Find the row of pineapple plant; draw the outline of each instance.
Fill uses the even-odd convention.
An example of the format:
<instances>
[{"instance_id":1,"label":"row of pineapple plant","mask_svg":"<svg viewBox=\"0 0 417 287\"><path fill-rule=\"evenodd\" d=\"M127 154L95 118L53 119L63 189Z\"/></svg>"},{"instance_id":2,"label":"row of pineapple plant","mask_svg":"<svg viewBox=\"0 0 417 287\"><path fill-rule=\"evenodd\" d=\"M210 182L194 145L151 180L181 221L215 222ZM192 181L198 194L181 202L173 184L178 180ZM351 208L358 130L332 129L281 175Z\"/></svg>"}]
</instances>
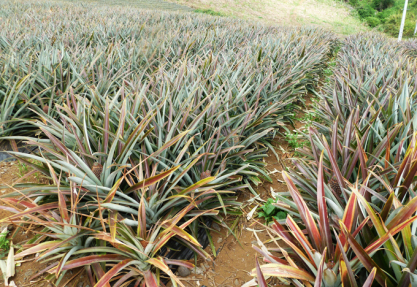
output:
<instances>
[{"instance_id":1,"label":"row of pineapple plant","mask_svg":"<svg viewBox=\"0 0 417 287\"><path fill-rule=\"evenodd\" d=\"M278 206L288 212L287 219L279 222L275 221L269 229L274 243L267 247L261 242L257 248L266 263L253 270L260 286L267 286L265 277L278 277L282 283L298 286L380 286L414 286L417 278L415 274L417 253L415 178L417 167L415 163L417 132L415 74L417 63L403 47L379 35L362 34L349 37L342 43L336 59L337 63L333 70L334 74L323 90L315 107L315 119L303 137L310 143L299 150L300 157L293 159L295 169L282 173L290 192L279 195Z\"/></svg>"},{"instance_id":2,"label":"row of pineapple plant","mask_svg":"<svg viewBox=\"0 0 417 287\"><path fill-rule=\"evenodd\" d=\"M153 12L86 4L20 1L5 1L0 8L0 15L6 19L0 23L0 97L1 111L0 134L3 140L22 141L38 150L29 154L10 152L13 156L49 178L49 184L15 184L16 192L3 196L1 208L15 213L1 222L44 228L16 252L15 259L35 255L34 260L52 263L30 279L46 274L46 279L59 285L68 271L83 265L93 286L163 286L167 276L174 286L184 286L169 268L174 265L192 268L191 262L164 257L173 240L210 261L210 256L196 239L199 228L207 228L204 218L209 217L220 223L225 215L240 213L235 190L255 191L250 184L269 178L263 161L269 141L292 113L286 107L297 100L316 83L335 42L334 34L316 29L267 27L242 21L184 14Z\"/></svg>"}]
</instances>

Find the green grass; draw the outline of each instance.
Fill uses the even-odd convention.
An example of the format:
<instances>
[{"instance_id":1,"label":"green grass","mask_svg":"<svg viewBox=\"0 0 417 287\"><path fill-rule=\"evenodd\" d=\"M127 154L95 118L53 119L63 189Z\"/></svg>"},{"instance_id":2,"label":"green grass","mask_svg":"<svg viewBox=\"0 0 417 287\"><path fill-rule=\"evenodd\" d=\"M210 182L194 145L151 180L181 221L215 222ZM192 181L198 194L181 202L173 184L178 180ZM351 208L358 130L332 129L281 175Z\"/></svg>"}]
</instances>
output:
<instances>
[{"instance_id":1,"label":"green grass","mask_svg":"<svg viewBox=\"0 0 417 287\"><path fill-rule=\"evenodd\" d=\"M215 11L211 9L197 9L195 10L194 11L194 12L199 13L201 13L210 15L215 16L224 16L226 15L220 12Z\"/></svg>"}]
</instances>

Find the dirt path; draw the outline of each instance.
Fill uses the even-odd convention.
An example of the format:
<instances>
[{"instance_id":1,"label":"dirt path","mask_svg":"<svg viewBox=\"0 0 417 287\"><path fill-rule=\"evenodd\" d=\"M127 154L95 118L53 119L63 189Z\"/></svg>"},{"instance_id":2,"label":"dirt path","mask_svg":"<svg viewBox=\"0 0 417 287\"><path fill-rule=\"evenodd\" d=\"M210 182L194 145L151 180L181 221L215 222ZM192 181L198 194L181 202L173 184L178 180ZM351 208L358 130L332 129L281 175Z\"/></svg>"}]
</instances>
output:
<instances>
[{"instance_id":1,"label":"dirt path","mask_svg":"<svg viewBox=\"0 0 417 287\"><path fill-rule=\"evenodd\" d=\"M255 222L260 220L255 215L251 220L247 220L246 216L256 205L260 206L262 201L252 201L255 196L248 191L244 191L239 195L239 200L245 206L242 211L246 214L240 218L240 227L237 235L241 245L239 245L235 237L229 234L227 228L221 228L220 232L212 234L215 249L220 251L214 259L214 265L210 265L202 260L198 260L197 273L203 272L203 274L195 274L195 271L184 279L185 285L192 287L220 287L241 286L253 278L250 274L251 270L255 267L255 256L259 258L259 254L251 246L256 243L256 238L253 230L256 230L259 239L265 242L268 238L263 226ZM266 200L272 197L271 192L271 188L275 192L284 192L288 191L287 187L283 180L282 175L283 166L292 167L291 159L294 155L295 150L290 146L284 137L278 136L272 143L279 157L281 162L278 161L274 153L270 150L265 161L271 177L273 181L272 183L266 182L259 185L256 189L262 200ZM313 101L310 100L311 94L306 97L305 107L296 113L295 119L301 119L310 107ZM288 126L290 130L294 129L298 131L304 128L305 123L295 120L294 127ZM229 218L226 222L230 227L235 218ZM205 250L213 256L210 245Z\"/></svg>"}]
</instances>

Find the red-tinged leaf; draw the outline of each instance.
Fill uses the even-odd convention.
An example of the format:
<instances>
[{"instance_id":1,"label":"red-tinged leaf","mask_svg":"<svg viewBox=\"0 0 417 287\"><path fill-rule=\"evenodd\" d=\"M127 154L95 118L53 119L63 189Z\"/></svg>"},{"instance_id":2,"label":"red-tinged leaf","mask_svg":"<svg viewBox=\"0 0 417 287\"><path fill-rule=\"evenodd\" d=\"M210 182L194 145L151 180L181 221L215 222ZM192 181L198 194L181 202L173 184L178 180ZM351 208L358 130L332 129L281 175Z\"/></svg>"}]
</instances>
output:
<instances>
[{"instance_id":1,"label":"red-tinged leaf","mask_svg":"<svg viewBox=\"0 0 417 287\"><path fill-rule=\"evenodd\" d=\"M109 132L109 113L110 115L109 106L109 100L110 99L106 98L105 109L104 129L104 144L103 149L104 153L108 153Z\"/></svg>"},{"instance_id":2,"label":"red-tinged leaf","mask_svg":"<svg viewBox=\"0 0 417 287\"><path fill-rule=\"evenodd\" d=\"M302 231L291 217L292 216L288 215L287 218L286 222L293 235L297 240L299 245L302 246L310 260L313 264L315 267L315 262L313 258L313 248L310 244L309 240L307 239Z\"/></svg>"},{"instance_id":3,"label":"red-tinged leaf","mask_svg":"<svg viewBox=\"0 0 417 287\"><path fill-rule=\"evenodd\" d=\"M345 286L353 287L357 287L356 279L352 269L350 265L349 261L345 252L345 249L335 231L335 237L337 241L338 250L340 251L340 256L338 257L339 259L340 264L339 269L340 267L342 285ZM345 244L348 245L348 243ZM348 262L348 264L345 263ZM344 264L344 266L341 265Z\"/></svg>"},{"instance_id":4,"label":"red-tinged leaf","mask_svg":"<svg viewBox=\"0 0 417 287\"><path fill-rule=\"evenodd\" d=\"M305 261L311 262L312 265L315 266L315 262L311 260L312 255L310 254L309 253L307 257L304 253L293 241L294 240L288 240L288 236L284 236L288 233L287 231L281 232L281 230L280 229L277 233L278 236L289 246L290 246L296 256L300 258L300 260Z\"/></svg>"},{"instance_id":5,"label":"red-tinged leaf","mask_svg":"<svg viewBox=\"0 0 417 287\"><path fill-rule=\"evenodd\" d=\"M272 226L272 227L276 233L277 232L281 238L285 238L287 240L285 241L291 242L294 244L296 244L296 242L289 232L274 218L272 218L274 222L274 223Z\"/></svg>"},{"instance_id":6,"label":"red-tinged leaf","mask_svg":"<svg viewBox=\"0 0 417 287\"><path fill-rule=\"evenodd\" d=\"M21 218L24 216L34 213L40 212L46 210L55 209L59 207L58 203L56 202L52 202L54 203L49 203L41 205L42 206L37 206L33 208L28 209L19 213L6 218L1 220L0 222L2 222L9 221L14 219Z\"/></svg>"},{"instance_id":7,"label":"red-tinged leaf","mask_svg":"<svg viewBox=\"0 0 417 287\"><path fill-rule=\"evenodd\" d=\"M324 152L322 152L320 158L318 174L317 187L317 200L318 208L320 219L319 225L322 236L322 249L325 245L328 248L329 258L333 258L334 252L332 238L329 221L326 201L325 194L324 186L323 163L323 158Z\"/></svg>"},{"instance_id":8,"label":"red-tinged leaf","mask_svg":"<svg viewBox=\"0 0 417 287\"><path fill-rule=\"evenodd\" d=\"M132 277L135 277L135 278L138 276L135 276L136 272L137 271L132 270L130 271L121 277L120 278L112 287L117 287L121 286L121 285Z\"/></svg>"},{"instance_id":9,"label":"red-tinged leaf","mask_svg":"<svg viewBox=\"0 0 417 287\"><path fill-rule=\"evenodd\" d=\"M409 218L417 211L417 197L415 197L412 199L404 206L401 209L387 225L387 229L391 229L400 223Z\"/></svg>"},{"instance_id":10,"label":"red-tinged leaf","mask_svg":"<svg viewBox=\"0 0 417 287\"><path fill-rule=\"evenodd\" d=\"M16 259L21 258L25 256L38 253L42 251L50 248L61 242L61 240L56 240L58 241L50 241L41 243L35 246L16 254L15 254L14 258Z\"/></svg>"},{"instance_id":11,"label":"red-tinged leaf","mask_svg":"<svg viewBox=\"0 0 417 287\"><path fill-rule=\"evenodd\" d=\"M124 259L124 260L118 263L111 269L102 277L100 279L95 286L96 287L102 287L107 285L112 278L116 276L119 272L119 271L128 266L131 264L132 264L133 259Z\"/></svg>"},{"instance_id":12,"label":"red-tinged leaf","mask_svg":"<svg viewBox=\"0 0 417 287\"><path fill-rule=\"evenodd\" d=\"M258 260L256 256L255 255L256 268L256 272L257 282L259 286L260 287L268 287L268 286L262 272L261 268L260 268Z\"/></svg>"},{"instance_id":13,"label":"red-tinged leaf","mask_svg":"<svg viewBox=\"0 0 417 287\"><path fill-rule=\"evenodd\" d=\"M278 263L286 265L288 265L288 263L291 263L291 259L287 260L281 259L277 257L272 255L268 252L263 250L257 246L253 245L252 244L252 248L255 250L265 258L262 259L266 262L271 263ZM285 250L280 249L282 250L281 251L284 255ZM294 267L297 267L293 265L291 265Z\"/></svg>"},{"instance_id":14,"label":"red-tinged leaf","mask_svg":"<svg viewBox=\"0 0 417 287\"><path fill-rule=\"evenodd\" d=\"M65 157L69 158L72 162L76 162L69 151L62 142L61 142L47 130L46 129L41 127L42 132L47 136L56 147L64 153Z\"/></svg>"},{"instance_id":15,"label":"red-tinged leaf","mask_svg":"<svg viewBox=\"0 0 417 287\"><path fill-rule=\"evenodd\" d=\"M414 273L416 269L417 265L417 247L413 252L413 253L407 265L407 268L411 271L409 272L403 272L402 276L399 282L398 287L406 287L410 286L410 273Z\"/></svg>"},{"instance_id":16,"label":"red-tinged leaf","mask_svg":"<svg viewBox=\"0 0 417 287\"><path fill-rule=\"evenodd\" d=\"M366 165L367 159L367 157L358 134L355 131L356 140L357 138L357 143L359 151L360 167L362 175L362 179L365 180L368 176L368 169ZM369 202L371 198L371 196L369 192L368 192L365 193L365 197Z\"/></svg>"},{"instance_id":17,"label":"red-tinged leaf","mask_svg":"<svg viewBox=\"0 0 417 287\"><path fill-rule=\"evenodd\" d=\"M342 287L351 287L348 275L347 266L347 265L344 260L340 258L339 263L339 268L341 283Z\"/></svg>"},{"instance_id":18,"label":"red-tinged leaf","mask_svg":"<svg viewBox=\"0 0 417 287\"><path fill-rule=\"evenodd\" d=\"M0 205L0 210L4 210L14 213L18 214L17 213L21 212L21 211L11 207L5 206Z\"/></svg>"},{"instance_id":19,"label":"red-tinged leaf","mask_svg":"<svg viewBox=\"0 0 417 287\"><path fill-rule=\"evenodd\" d=\"M264 275L269 276L287 278L302 280L307 281L312 283L315 282L315 278L304 270L296 268L291 266L279 264L266 264L259 267ZM256 269L254 269L251 273L252 276L256 276Z\"/></svg>"},{"instance_id":20,"label":"red-tinged leaf","mask_svg":"<svg viewBox=\"0 0 417 287\"><path fill-rule=\"evenodd\" d=\"M105 273L102 266L101 267L100 263L94 263L90 265L92 266L96 279L97 278L99 280L101 278L105 275ZM109 282L106 286L106 287L110 287L110 283ZM93 286L95 286L95 281ZM94 282L94 279L93 280Z\"/></svg>"},{"instance_id":21,"label":"red-tinged leaf","mask_svg":"<svg viewBox=\"0 0 417 287\"><path fill-rule=\"evenodd\" d=\"M321 237L315 221L310 212L304 200L292 181L287 173L283 171L282 175L289 189L291 196L296 204L298 208L300 215L301 219L302 219L310 237L313 241L313 245L316 250L320 250L321 242Z\"/></svg>"},{"instance_id":22,"label":"red-tinged leaf","mask_svg":"<svg viewBox=\"0 0 417 287\"><path fill-rule=\"evenodd\" d=\"M179 195L183 195L195 190L204 185L216 179L216 177L207 177L190 186L178 193Z\"/></svg>"},{"instance_id":23,"label":"red-tinged leaf","mask_svg":"<svg viewBox=\"0 0 417 287\"><path fill-rule=\"evenodd\" d=\"M332 147L332 153L335 160L337 161L338 157L337 159L338 154L337 150L338 142L337 135L338 137L338 121L339 117L337 116L334 122L332 130L332 137L331 141Z\"/></svg>"},{"instance_id":24,"label":"red-tinged leaf","mask_svg":"<svg viewBox=\"0 0 417 287\"><path fill-rule=\"evenodd\" d=\"M388 141L386 150L385 159L385 169L388 169L389 167L390 160L390 156L391 148L390 141ZM387 132L387 138L391 137L389 135L389 129Z\"/></svg>"},{"instance_id":25,"label":"red-tinged leaf","mask_svg":"<svg viewBox=\"0 0 417 287\"><path fill-rule=\"evenodd\" d=\"M404 178L404 180L399 191L399 196L398 196L400 200L404 200L403 199L410 186L413 182L417 172L417 161L416 161L412 164L411 168L408 173Z\"/></svg>"},{"instance_id":26,"label":"red-tinged leaf","mask_svg":"<svg viewBox=\"0 0 417 287\"><path fill-rule=\"evenodd\" d=\"M180 237L184 239L197 246L202 247L198 240L181 228L179 226L166 223L165 222L162 226L164 227L171 232Z\"/></svg>"},{"instance_id":27,"label":"red-tinged leaf","mask_svg":"<svg viewBox=\"0 0 417 287\"><path fill-rule=\"evenodd\" d=\"M381 221L370 204L369 203L358 191L357 189L353 189L351 193L355 193L359 201L362 205L366 211L371 220L375 227L377 231L380 236L384 235L386 232L383 226Z\"/></svg>"},{"instance_id":28,"label":"red-tinged leaf","mask_svg":"<svg viewBox=\"0 0 417 287\"><path fill-rule=\"evenodd\" d=\"M195 265L190 262L183 260L168 259L164 259L165 263L169 265L173 265L187 267L185 268L191 269L195 267Z\"/></svg>"},{"instance_id":29,"label":"red-tinged leaf","mask_svg":"<svg viewBox=\"0 0 417 287\"><path fill-rule=\"evenodd\" d=\"M155 277L153 273L149 270L142 272L144 273L144 277L145 281L144 286L149 287L159 287L159 286Z\"/></svg>"},{"instance_id":30,"label":"red-tinged leaf","mask_svg":"<svg viewBox=\"0 0 417 287\"><path fill-rule=\"evenodd\" d=\"M107 196L104 201L104 203L111 203L121 183L123 178L119 178L109 192Z\"/></svg>"},{"instance_id":31,"label":"red-tinged leaf","mask_svg":"<svg viewBox=\"0 0 417 287\"><path fill-rule=\"evenodd\" d=\"M341 226L342 232L344 232L348 239L348 241L353 251L356 255L364 267L370 272L375 268L376 268L376 279L378 283L382 286L387 286L394 287L394 285L391 280L385 273L372 259L368 254L346 229L343 225Z\"/></svg>"},{"instance_id":32,"label":"red-tinged leaf","mask_svg":"<svg viewBox=\"0 0 417 287\"><path fill-rule=\"evenodd\" d=\"M91 266L93 266L93 268L95 264L97 264L99 263L95 263L91 265L90 265L84 266L84 270L85 269L87 273L88 279L91 285L94 286L96 284L96 280L93 277L93 273L91 269Z\"/></svg>"},{"instance_id":33,"label":"red-tinged leaf","mask_svg":"<svg viewBox=\"0 0 417 287\"><path fill-rule=\"evenodd\" d=\"M368 277L366 281L364 282L363 287L371 287L375 277L376 273L376 268L373 268Z\"/></svg>"},{"instance_id":34,"label":"red-tinged leaf","mask_svg":"<svg viewBox=\"0 0 417 287\"><path fill-rule=\"evenodd\" d=\"M182 287L186 287L182 283L177 277L171 270L164 261L162 257L159 257L159 259L153 258L150 259L146 261L148 263L163 271L164 272L172 279L178 284Z\"/></svg>"},{"instance_id":35,"label":"red-tinged leaf","mask_svg":"<svg viewBox=\"0 0 417 287\"><path fill-rule=\"evenodd\" d=\"M356 193L351 193L349 200L346 206L342 221L345 226L349 232L352 232L352 228L354 223L356 222L357 198L355 194ZM344 235L343 233L340 233L339 237L342 246L345 246L345 244L347 240ZM340 251L339 246L336 249L335 254L335 258L338 258L340 255L341 249Z\"/></svg>"},{"instance_id":36,"label":"red-tinged leaf","mask_svg":"<svg viewBox=\"0 0 417 287\"><path fill-rule=\"evenodd\" d=\"M397 186L401 177L403 176L403 173L409 163L411 156L411 150L407 150L406 154L405 154L400 166L398 169L397 175L396 176L392 183L392 186ZM398 154L401 154L401 150L398 150ZM396 162L398 162L397 160Z\"/></svg>"},{"instance_id":37,"label":"red-tinged leaf","mask_svg":"<svg viewBox=\"0 0 417 287\"><path fill-rule=\"evenodd\" d=\"M58 201L60 214L61 218L62 218L67 222L65 223L69 223L70 220L67 208L67 205L63 194L60 190L59 187L59 183L58 186Z\"/></svg>"},{"instance_id":38,"label":"red-tinged leaf","mask_svg":"<svg viewBox=\"0 0 417 287\"><path fill-rule=\"evenodd\" d=\"M383 222L385 222L388 217L389 213L390 212L392 207L395 194L393 193L391 193L384 206L380 214L380 216Z\"/></svg>"},{"instance_id":39,"label":"red-tinged leaf","mask_svg":"<svg viewBox=\"0 0 417 287\"><path fill-rule=\"evenodd\" d=\"M369 216L365 218L362 222L356 229L353 233L354 234L352 234L354 238L355 238L367 223L369 220L370 219Z\"/></svg>"},{"instance_id":40,"label":"red-tinged leaf","mask_svg":"<svg viewBox=\"0 0 417 287\"><path fill-rule=\"evenodd\" d=\"M408 219L403 222L399 223L398 225L393 228L388 230L388 232L373 242L367 247L366 247L365 251L369 254L375 251L386 242L390 239L390 237L395 235L409 225L414 221L417 219L417 215L413 217Z\"/></svg>"},{"instance_id":41,"label":"red-tinged leaf","mask_svg":"<svg viewBox=\"0 0 417 287\"><path fill-rule=\"evenodd\" d=\"M117 225L117 218L118 214L116 211L110 210L109 213L109 228L112 242L115 242L116 237Z\"/></svg>"},{"instance_id":42,"label":"red-tinged leaf","mask_svg":"<svg viewBox=\"0 0 417 287\"><path fill-rule=\"evenodd\" d=\"M395 125L395 127L391 129L391 131L389 134L389 138L388 135L382 140L374 150L373 155L369 160L367 164L367 166L373 166L380 157L384 150L388 144L388 142L393 142L396 136L400 130L403 124L404 123L400 123L400 124Z\"/></svg>"},{"instance_id":43,"label":"red-tinged leaf","mask_svg":"<svg viewBox=\"0 0 417 287\"><path fill-rule=\"evenodd\" d=\"M358 199L368 214L380 238L383 238L388 232L385 230L388 229L392 232L393 228L386 227L377 215L372 207L368 201L355 189L351 191L357 194ZM396 246L396 241L385 241L384 246L385 244L385 253L390 261L397 260L395 256L396 252L395 249L399 246ZM401 271L398 265L393 265L392 268L395 273L397 278L399 279L401 275ZM408 209L407 209L404 214L407 214ZM406 220L408 218L403 218ZM370 268L368 271L370 272ZM415 207L410 207L413 208ZM393 235L395 234L390 234Z\"/></svg>"},{"instance_id":44,"label":"red-tinged leaf","mask_svg":"<svg viewBox=\"0 0 417 287\"><path fill-rule=\"evenodd\" d=\"M327 247L323 250L322 257L317 271L316 278L315 282L314 287L321 287L322 285L323 274L324 270L324 266L326 257Z\"/></svg>"},{"instance_id":45,"label":"red-tinged leaf","mask_svg":"<svg viewBox=\"0 0 417 287\"><path fill-rule=\"evenodd\" d=\"M161 173L155 176L150 177L138 183L127 189L125 193L129 193L131 192L139 189L143 189L149 186L156 184L156 183L172 174L172 173L180 167L180 165L177 166Z\"/></svg>"},{"instance_id":46,"label":"red-tinged leaf","mask_svg":"<svg viewBox=\"0 0 417 287\"><path fill-rule=\"evenodd\" d=\"M24 201L14 198L6 198L1 200L15 204L19 204L27 208L34 208L40 206L35 203L30 202L28 201Z\"/></svg>"},{"instance_id":47,"label":"red-tinged leaf","mask_svg":"<svg viewBox=\"0 0 417 287\"><path fill-rule=\"evenodd\" d=\"M345 191L344 190L345 185L343 176L342 175L340 171L337 163L328 145L326 138L323 135L323 144L329 156L329 159L333 170L332 170L334 174L335 174L339 185L342 190L343 194L344 194L347 196Z\"/></svg>"},{"instance_id":48,"label":"red-tinged leaf","mask_svg":"<svg viewBox=\"0 0 417 287\"><path fill-rule=\"evenodd\" d=\"M87 265L89 265L94 263L107 262L116 262L121 261L127 259L125 258L127 257L116 254L106 254L102 255L93 255L80 258L69 261L68 261L62 269L64 272L64 270L68 270L82 266ZM56 272L54 271L55 268L47 272L52 273Z\"/></svg>"},{"instance_id":49,"label":"red-tinged leaf","mask_svg":"<svg viewBox=\"0 0 417 287\"><path fill-rule=\"evenodd\" d=\"M139 205L138 216L138 222L137 235L141 237L139 238L145 239L146 237L146 230L147 232L146 223L146 213L145 200L143 194L142 195L141 201Z\"/></svg>"}]
</instances>

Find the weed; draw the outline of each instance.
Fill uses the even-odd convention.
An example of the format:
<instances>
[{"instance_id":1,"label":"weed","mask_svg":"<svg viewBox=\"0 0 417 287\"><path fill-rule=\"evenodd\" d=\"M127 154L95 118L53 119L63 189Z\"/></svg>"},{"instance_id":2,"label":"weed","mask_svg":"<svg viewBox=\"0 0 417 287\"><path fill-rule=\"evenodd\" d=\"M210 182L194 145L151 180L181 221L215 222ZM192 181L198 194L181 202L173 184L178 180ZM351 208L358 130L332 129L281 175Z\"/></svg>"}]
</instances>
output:
<instances>
[{"instance_id":1,"label":"weed","mask_svg":"<svg viewBox=\"0 0 417 287\"><path fill-rule=\"evenodd\" d=\"M296 148L301 148L303 147L305 143L304 142L299 140L300 136L299 132L291 133L287 132L285 135L285 138L291 148L298 149Z\"/></svg>"},{"instance_id":2,"label":"weed","mask_svg":"<svg viewBox=\"0 0 417 287\"><path fill-rule=\"evenodd\" d=\"M261 217L265 218L266 224L267 224L272 221L274 217L277 220L281 220L286 218L287 214L287 212L283 211L273 204L277 202L277 198L276 200L269 198L265 204L260 207L263 211L262 211L258 213L258 217Z\"/></svg>"},{"instance_id":3,"label":"weed","mask_svg":"<svg viewBox=\"0 0 417 287\"><path fill-rule=\"evenodd\" d=\"M19 162L18 166L19 174L20 177L24 176L28 171L28 167L25 163Z\"/></svg>"},{"instance_id":4,"label":"weed","mask_svg":"<svg viewBox=\"0 0 417 287\"><path fill-rule=\"evenodd\" d=\"M5 232L4 230L1 234L0 232L0 251L8 251L10 246L10 243L8 239L7 238L8 233L7 228Z\"/></svg>"}]
</instances>

